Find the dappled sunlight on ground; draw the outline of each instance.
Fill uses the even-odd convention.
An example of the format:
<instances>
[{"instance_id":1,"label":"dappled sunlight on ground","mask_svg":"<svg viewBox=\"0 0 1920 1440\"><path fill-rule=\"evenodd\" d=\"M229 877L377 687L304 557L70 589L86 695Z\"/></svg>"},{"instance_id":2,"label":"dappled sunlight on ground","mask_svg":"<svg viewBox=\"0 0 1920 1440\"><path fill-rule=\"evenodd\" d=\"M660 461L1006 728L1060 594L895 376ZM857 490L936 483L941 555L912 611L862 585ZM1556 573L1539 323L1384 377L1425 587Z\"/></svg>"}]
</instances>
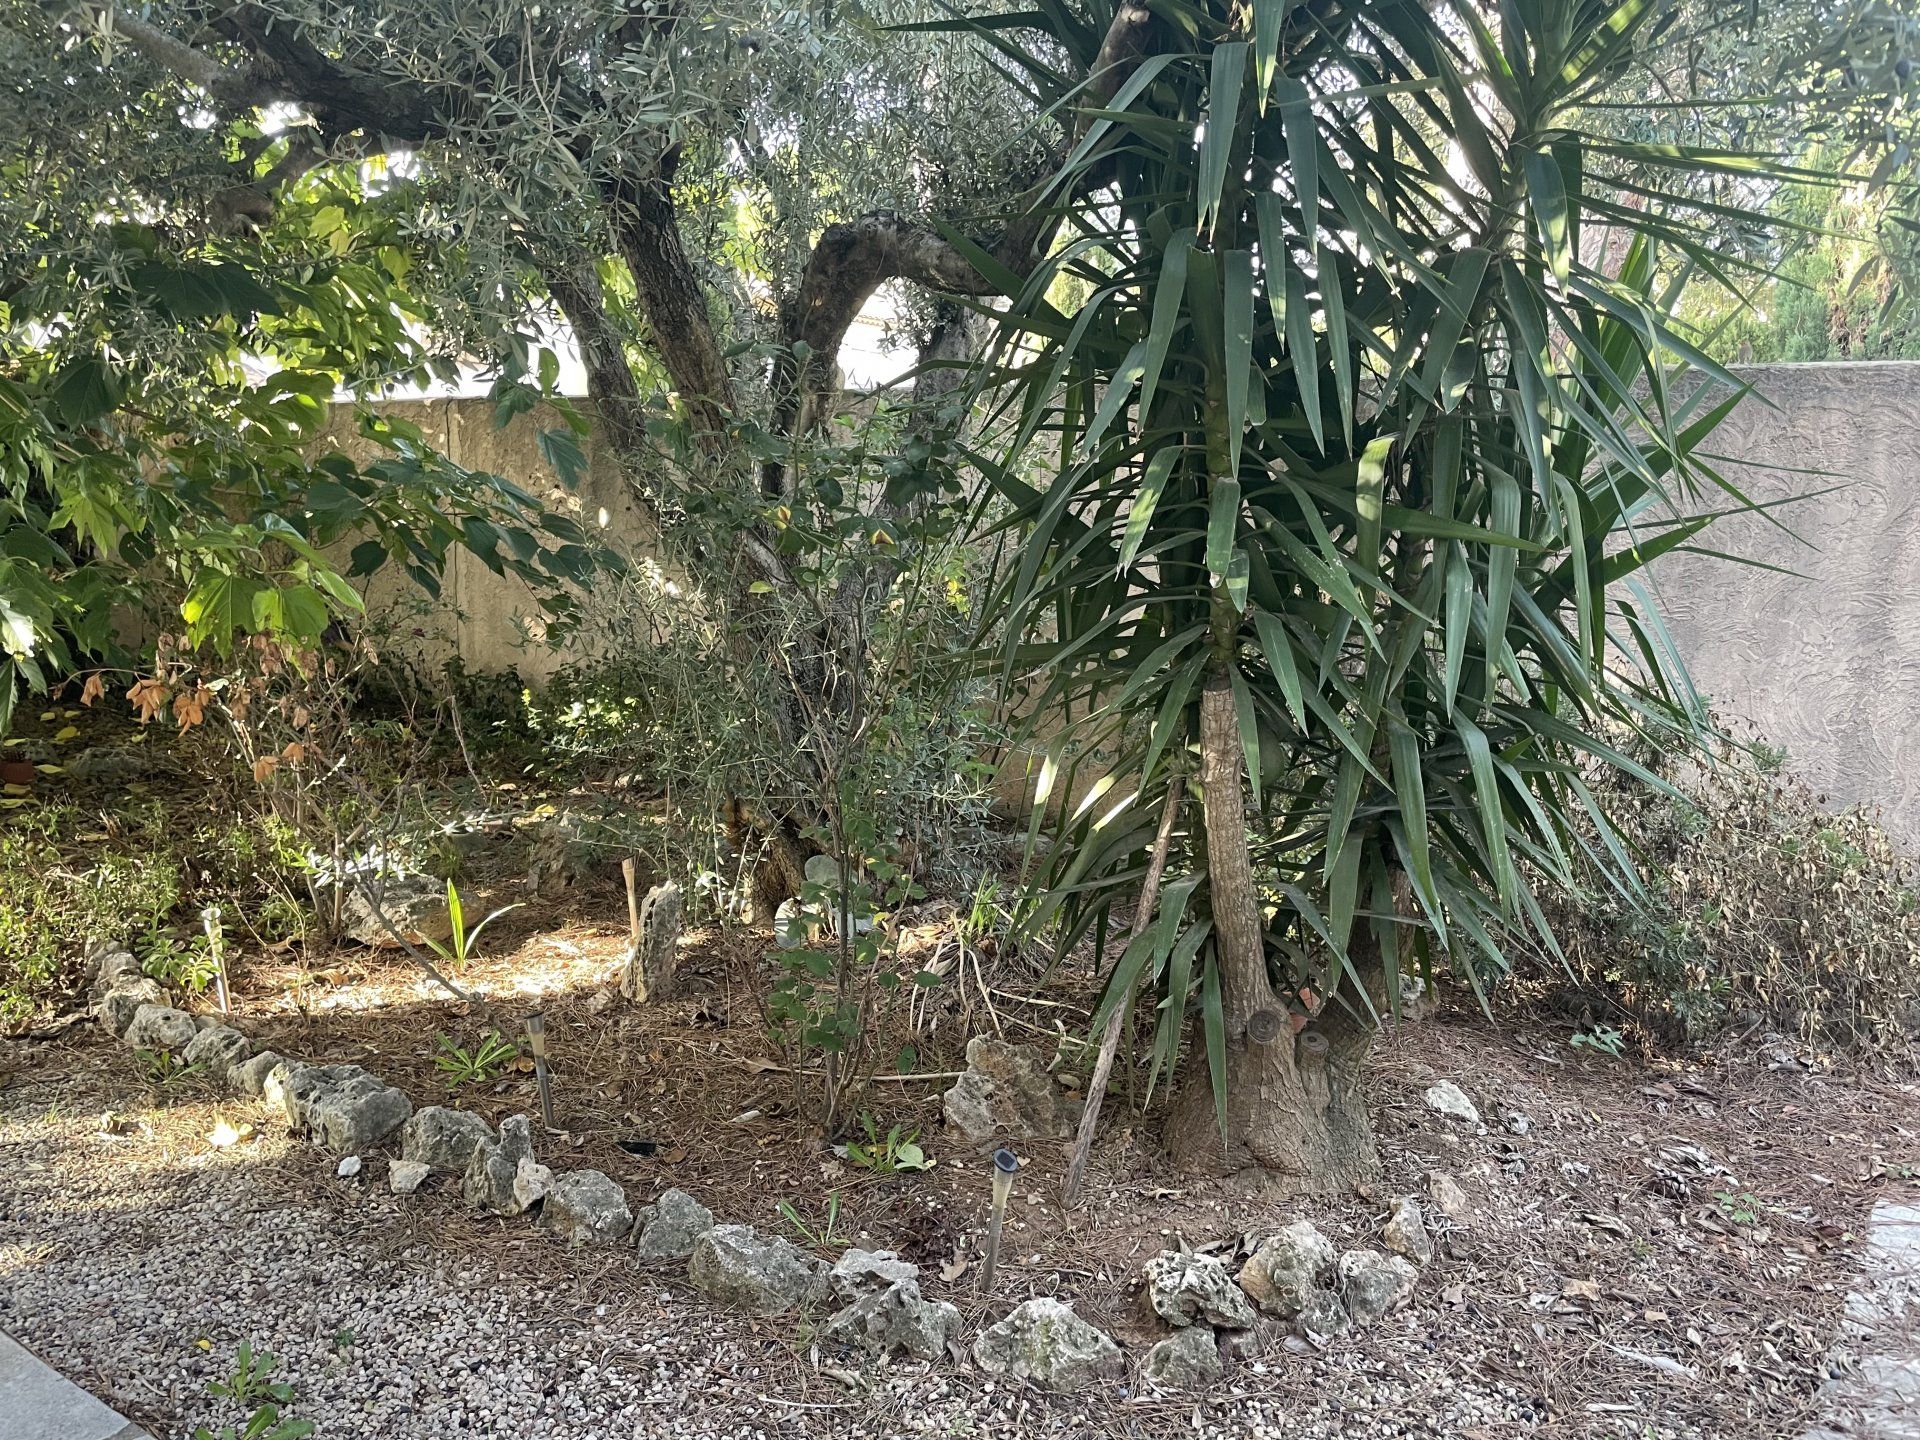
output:
<instances>
[{"instance_id":1,"label":"dappled sunlight on ground","mask_svg":"<svg viewBox=\"0 0 1920 1440\"><path fill-rule=\"evenodd\" d=\"M1225 1384L1199 1404L1205 1426L1226 1434L1351 1434L1350 1415L1411 1418L1406 1434L1609 1436L1629 1420L1685 1437L1791 1434L1814 1412L1868 1207L1920 1166L1920 1105L1904 1087L1775 1055L1644 1063L1567 1047L1564 1031L1517 1012L1495 1026L1465 1009L1399 1028L1375 1046L1371 1084L1387 1173L1361 1194L1298 1199L1265 1176L1206 1177L1174 1169L1159 1150L1159 1106L1144 1107L1147 1049L1123 1053L1083 1209L1059 1206L1064 1142L1025 1141L995 1294L977 1291L991 1168L943 1119L940 1099L969 1036L994 1030L1035 1043L1074 1081L1091 984L1079 965L1011 978L1004 958L989 980L958 969L928 998L875 1013L884 1053L911 1041L914 1069L878 1075L855 1101L880 1127L912 1130L935 1165L925 1174L872 1174L831 1150L813 1115L817 1084L771 1042L759 999L777 965L765 937L696 930L682 943L679 998L642 1007L618 998L625 908L614 898L553 923L518 911L460 978L478 1003L454 1002L398 953L357 950L254 956L235 975L233 1020L261 1047L306 1060L361 1063L423 1104L454 1104L492 1121L539 1108L524 1056L487 1078L450 1086L440 1055L543 1011L551 1044L556 1127L534 1126L535 1152L556 1170L601 1169L639 1206L674 1185L720 1214L834 1253L849 1243L898 1249L921 1266L926 1292L960 1306L972 1334L1024 1296L1061 1296L1139 1354L1161 1334L1139 1302L1140 1267L1164 1247L1201 1247L1232 1261L1287 1219L1309 1217L1342 1247L1377 1246L1389 1199L1425 1190L1430 1169L1455 1175L1474 1207L1458 1224L1432 1218L1440 1249L1408 1310L1323 1352L1266 1329L1238 1344ZM674 1272L640 1270L616 1254L564 1252L533 1223L474 1215L445 1175L409 1199L386 1193L384 1154L368 1154L357 1179L335 1176L335 1159L294 1143L263 1103L209 1094L191 1077L156 1092L132 1054L84 1025L36 1048L0 1093L0 1165L21 1183L0 1193L0 1323L50 1326L58 1364L99 1367L110 1396L146 1416L191 1415L215 1357L191 1346L207 1330L214 1350L265 1330L333 1405L457 1404L467 1419L448 1434L572 1434L554 1397L574 1395L615 1433L651 1435L663 1393L708 1434L843 1434L850 1359L820 1351L809 1322L753 1320L709 1310ZM964 1369L903 1372L870 1401L906 1434L915 1404L951 1419L1009 1404L1036 1433L1156 1435L1193 1422L1194 1406L1133 1389L1076 1405L1035 1402ZM384 1333L397 1353L440 1347L473 1357L464 1379L440 1365L396 1385L373 1356L316 1342L327 1326ZM163 1267L162 1322L119 1333L116 1266ZM516 1376L524 1325L554 1336L598 1335L616 1316L617 1330ZM1482 1130L1441 1119L1421 1099L1435 1079L1457 1080L1482 1108ZM193 1266L218 1276L218 1324L172 1296ZM902 964L936 963L951 923L915 923ZM156 1397L138 1377L156 1363L187 1376ZM487 1309L489 1329L446 1330L470 1303ZM249 1245L292 1260L242 1257Z\"/></svg>"}]
</instances>

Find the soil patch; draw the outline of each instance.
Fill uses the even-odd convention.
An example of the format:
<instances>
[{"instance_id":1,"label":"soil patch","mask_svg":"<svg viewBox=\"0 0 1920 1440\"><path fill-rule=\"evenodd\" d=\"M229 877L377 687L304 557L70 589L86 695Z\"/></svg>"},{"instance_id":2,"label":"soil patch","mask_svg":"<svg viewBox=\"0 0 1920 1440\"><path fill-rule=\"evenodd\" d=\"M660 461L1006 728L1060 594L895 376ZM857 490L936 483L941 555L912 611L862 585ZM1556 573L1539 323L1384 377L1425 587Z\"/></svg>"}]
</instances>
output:
<instances>
[{"instance_id":1,"label":"soil patch","mask_svg":"<svg viewBox=\"0 0 1920 1440\"><path fill-rule=\"evenodd\" d=\"M1247 1176L1198 1180L1165 1161L1142 1067L1124 1067L1079 1211L1057 1205L1064 1145L1028 1144L994 1296L975 1293L990 1167L941 1122L939 1096L970 1035L995 1026L1077 1064L1087 985L1071 968L1005 983L956 967L933 1003L885 1019L917 1062L864 1099L880 1128L917 1127L935 1169L884 1177L853 1167L812 1130L805 1086L773 1062L758 1001L774 965L763 940L715 930L689 936L681 958L687 998L652 1008L617 1000L623 917L585 905L556 929L524 914L461 979L489 1009L446 1004L401 957L345 950L314 963L256 959L235 988L239 1022L257 1042L303 1058L362 1063L426 1104L450 1100L435 1049L542 1009L552 1041L557 1127L535 1143L555 1169L597 1167L623 1183L636 1206L677 1185L721 1215L836 1250L849 1242L898 1248L923 1265L926 1293L960 1305L971 1334L1024 1298L1055 1294L1126 1343L1135 1362L1158 1334L1137 1294L1144 1261L1179 1244L1234 1257L1286 1220L1306 1214L1342 1246L1376 1243L1391 1196L1424 1192L1427 1170L1455 1175L1474 1204L1464 1224L1435 1223L1440 1247L1408 1310L1321 1353L1274 1329L1238 1341L1224 1380L1200 1399L1156 1396L1136 1379L1070 1402L996 1387L966 1365L859 1373L797 1321L753 1321L708 1309L673 1272L642 1272L623 1256L571 1256L527 1223L471 1216L447 1184L406 1200L384 1193L379 1164L344 1182L320 1154L290 1146L258 1106L181 1086L155 1097L127 1052L84 1026L11 1050L0 1105L0 1321L161 1435L185 1432L212 1413L203 1385L242 1338L286 1354L323 1434L941 1434L968 1415L981 1433L1162 1434L1195 1426L1227 1434L1799 1436L1814 1420L1875 1198L1905 1194L1920 1162L1920 1105L1893 1078L1812 1068L1778 1044L1715 1061L1642 1064L1581 1051L1524 1017L1446 1013L1383 1038L1371 1080L1387 1175L1370 1192L1301 1202ZM467 1385L458 1423L416 1431L383 1420L382 1358L323 1342L374 1315L409 1361L394 1416ZM515 1070L450 1098L490 1118L538 1109L531 1074ZM1481 1108L1484 1134L1433 1113L1421 1093L1437 1079L1455 1079ZM929 914L904 946L907 965L954 958L950 925ZM215 1151L207 1139L219 1119L258 1127L241 1145ZM124 1135L101 1130L103 1110L133 1117ZM447 1349L482 1357L449 1373ZM165 1293L165 1324L140 1318ZM152 1283L126 1293L126 1265Z\"/></svg>"}]
</instances>

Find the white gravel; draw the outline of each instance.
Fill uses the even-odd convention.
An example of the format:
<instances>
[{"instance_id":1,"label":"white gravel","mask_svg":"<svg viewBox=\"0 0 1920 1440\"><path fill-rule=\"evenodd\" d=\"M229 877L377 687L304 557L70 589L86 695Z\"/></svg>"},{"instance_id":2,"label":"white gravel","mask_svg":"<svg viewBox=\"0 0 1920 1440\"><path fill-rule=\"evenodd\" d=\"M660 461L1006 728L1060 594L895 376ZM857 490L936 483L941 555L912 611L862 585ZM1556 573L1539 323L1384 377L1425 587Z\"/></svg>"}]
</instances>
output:
<instances>
[{"instance_id":1,"label":"white gravel","mask_svg":"<svg viewBox=\"0 0 1920 1440\"><path fill-rule=\"evenodd\" d=\"M1301 1355L1274 1340L1229 1363L1227 1380L1202 1400L1141 1396L1122 1385L1098 1395L1062 1398L998 1386L967 1365L900 1365L864 1374L811 1346L801 1320L753 1321L708 1309L668 1271L641 1271L623 1252L567 1252L524 1220L483 1220L467 1214L442 1178L415 1197L389 1194L378 1162L353 1179L336 1178L332 1161L287 1139L255 1103L207 1098L149 1110L117 1050L39 1056L0 1090L0 1325L165 1440L242 1419L235 1407L207 1396L243 1339L276 1355L297 1396L288 1413L315 1421L320 1439L441 1440L445 1437L685 1437L689 1440L909 1436L1507 1436L1537 1429L1528 1388L1489 1381L1461 1354L1433 1353L1430 1341ZM258 1123L261 1133L227 1149L205 1143L218 1120ZM1643 1410L1630 1433L1650 1438L1693 1434ZM102 1127L108 1107L135 1122Z\"/></svg>"}]
</instances>

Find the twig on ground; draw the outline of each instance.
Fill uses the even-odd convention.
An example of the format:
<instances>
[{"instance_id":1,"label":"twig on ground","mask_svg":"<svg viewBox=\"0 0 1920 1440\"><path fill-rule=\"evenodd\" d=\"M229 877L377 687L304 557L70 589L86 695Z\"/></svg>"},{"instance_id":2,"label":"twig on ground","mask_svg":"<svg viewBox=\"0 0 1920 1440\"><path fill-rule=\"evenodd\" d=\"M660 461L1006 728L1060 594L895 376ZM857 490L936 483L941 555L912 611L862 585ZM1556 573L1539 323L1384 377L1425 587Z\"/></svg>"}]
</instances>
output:
<instances>
[{"instance_id":1,"label":"twig on ground","mask_svg":"<svg viewBox=\"0 0 1920 1440\"><path fill-rule=\"evenodd\" d=\"M405 952L415 965L424 971L434 982L464 1003L476 1006L486 1015L492 1011L485 1001L461 989L437 969L424 952L410 942L396 927L379 902L378 890L360 881L360 888L370 910L383 929Z\"/></svg>"}]
</instances>

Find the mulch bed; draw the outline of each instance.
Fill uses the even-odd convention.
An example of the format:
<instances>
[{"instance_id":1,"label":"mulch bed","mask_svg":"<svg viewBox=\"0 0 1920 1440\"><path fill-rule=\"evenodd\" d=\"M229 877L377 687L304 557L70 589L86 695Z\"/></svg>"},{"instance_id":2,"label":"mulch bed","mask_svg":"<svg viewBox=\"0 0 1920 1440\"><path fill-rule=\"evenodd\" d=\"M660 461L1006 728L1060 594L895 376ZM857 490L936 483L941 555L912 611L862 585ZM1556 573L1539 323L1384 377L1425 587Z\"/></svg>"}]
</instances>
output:
<instances>
[{"instance_id":1,"label":"mulch bed","mask_svg":"<svg viewBox=\"0 0 1920 1440\"><path fill-rule=\"evenodd\" d=\"M1528 1429L1541 1435L1631 1435L1653 1422L1704 1435L1796 1434L1815 1415L1869 1207L1920 1169L1920 1105L1904 1080L1767 1042L1725 1056L1644 1061L1580 1051L1526 1013L1445 1012L1382 1038L1371 1066L1385 1176L1365 1193L1298 1199L1259 1176L1196 1177L1163 1158L1141 1066L1122 1064L1080 1210L1058 1206L1065 1144L1027 1144L995 1296L974 1292L989 1191L985 1157L942 1125L939 1097L970 1035L992 1027L1078 1062L1090 984L1080 968L1006 976L1011 964L953 976L926 1012L887 1011L880 1024L918 1053L911 1078L882 1078L862 1101L881 1128L915 1126L936 1168L916 1175L873 1175L836 1156L813 1126L807 1088L774 1057L758 998L776 970L764 939L725 931L694 932L683 945L684 999L636 1008L616 995L627 934L620 900L576 896L566 917L520 911L488 935L494 951L459 977L485 1008L448 1002L402 956L365 951L255 957L236 978L235 1020L261 1043L308 1058L363 1063L424 1103L454 1103L489 1117L538 1112L532 1076L519 1070L450 1095L434 1060L442 1033L465 1045L538 1007L551 1037L557 1127L537 1144L555 1168L596 1167L621 1181L638 1205L670 1185L691 1191L725 1218L796 1234L774 1207L783 1200L818 1234L836 1202L834 1240L898 1248L924 1266L928 1292L955 1300L975 1325L1029 1294L1055 1294L1135 1346L1156 1339L1136 1290L1143 1261L1170 1245L1210 1246L1229 1258L1284 1220L1306 1214L1344 1246L1375 1243L1391 1195L1423 1192L1427 1169L1456 1175L1477 1206L1471 1222L1447 1228L1408 1318L1337 1346L1393 1368L1397 1357L1523 1398ZM1226 1392L1313 1403L1353 1356L1307 1354L1276 1330L1243 1341ZM1441 1077L1458 1081L1481 1106L1487 1131L1475 1134L1427 1109L1420 1092ZM930 910L902 944L909 966L952 951L951 928ZM502 1242L499 1224L476 1219L441 1238L466 1248ZM841 1383L802 1364L796 1394ZM1165 1407L1184 1429L1190 1401Z\"/></svg>"}]
</instances>

